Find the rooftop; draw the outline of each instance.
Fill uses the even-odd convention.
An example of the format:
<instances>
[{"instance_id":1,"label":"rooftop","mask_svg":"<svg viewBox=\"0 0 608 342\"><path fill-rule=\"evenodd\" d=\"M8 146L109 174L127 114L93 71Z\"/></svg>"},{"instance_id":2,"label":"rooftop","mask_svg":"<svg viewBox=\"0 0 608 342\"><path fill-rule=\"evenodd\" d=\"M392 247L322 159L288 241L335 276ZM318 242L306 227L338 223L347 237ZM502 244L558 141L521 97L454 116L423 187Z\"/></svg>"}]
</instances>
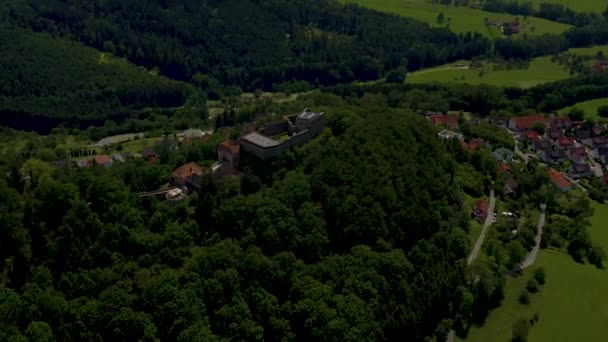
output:
<instances>
[{"instance_id":1,"label":"rooftop","mask_svg":"<svg viewBox=\"0 0 608 342\"><path fill-rule=\"evenodd\" d=\"M176 169L173 173L173 177L185 179L195 174L202 174L203 172L202 168L197 164L193 162L183 165Z\"/></svg>"},{"instance_id":2,"label":"rooftop","mask_svg":"<svg viewBox=\"0 0 608 342\"><path fill-rule=\"evenodd\" d=\"M513 117L512 119L517 129L530 129L534 128L535 125L540 124L544 125L545 123L545 119L544 115L540 114L536 115L534 115L518 117Z\"/></svg>"},{"instance_id":3,"label":"rooftop","mask_svg":"<svg viewBox=\"0 0 608 342\"><path fill-rule=\"evenodd\" d=\"M279 145L280 143L278 141L274 140L256 132L254 132L249 134L242 137L241 139L248 142L261 147L266 148L274 147Z\"/></svg>"},{"instance_id":4,"label":"rooftop","mask_svg":"<svg viewBox=\"0 0 608 342\"><path fill-rule=\"evenodd\" d=\"M227 140L227 141L222 142L219 147L227 150L234 154L235 153L239 153L240 149L240 144L236 141L231 140Z\"/></svg>"},{"instance_id":5,"label":"rooftop","mask_svg":"<svg viewBox=\"0 0 608 342\"><path fill-rule=\"evenodd\" d=\"M564 174L561 173L551 168L550 168L548 172L549 173L549 177L552 183L558 187L561 188L569 188L572 184L565 178Z\"/></svg>"},{"instance_id":6,"label":"rooftop","mask_svg":"<svg viewBox=\"0 0 608 342\"><path fill-rule=\"evenodd\" d=\"M303 112L298 115L298 119L299 118L307 120L310 120L320 116L324 114L325 113L319 112L312 112L309 108L305 108Z\"/></svg>"}]
</instances>

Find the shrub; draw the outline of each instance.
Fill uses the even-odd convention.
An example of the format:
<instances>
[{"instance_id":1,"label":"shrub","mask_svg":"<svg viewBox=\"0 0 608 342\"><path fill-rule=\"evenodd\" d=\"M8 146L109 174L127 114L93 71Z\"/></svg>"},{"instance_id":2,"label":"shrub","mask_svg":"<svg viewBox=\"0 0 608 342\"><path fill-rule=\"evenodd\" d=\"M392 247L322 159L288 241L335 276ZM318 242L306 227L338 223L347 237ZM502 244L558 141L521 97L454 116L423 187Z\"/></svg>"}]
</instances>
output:
<instances>
[{"instance_id":1,"label":"shrub","mask_svg":"<svg viewBox=\"0 0 608 342\"><path fill-rule=\"evenodd\" d=\"M519 297L519 300L521 304L528 305L530 302L530 297L529 293L525 288L521 293Z\"/></svg>"},{"instance_id":2,"label":"shrub","mask_svg":"<svg viewBox=\"0 0 608 342\"><path fill-rule=\"evenodd\" d=\"M598 107L597 112L600 117L608 117L608 105L605 105Z\"/></svg>"},{"instance_id":3,"label":"shrub","mask_svg":"<svg viewBox=\"0 0 608 342\"><path fill-rule=\"evenodd\" d=\"M512 332L512 342L526 342L528 337L530 324L529 324L528 320L524 319L520 319L513 325Z\"/></svg>"},{"instance_id":4,"label":"shrub","mask_svg":"<svg viewBox=\"0 0 608 342\"><path fill-rule=\"evenodd\" d=\"M539 291L540 287L540 286L537 280L533 278L528 281L526 288L530 293L536 293Z\"/></svg>"},{"instance_id":5,"label":"shrub","mask_svg":"<svg viewBox=\"0 0 608 342\"><path fill-rule=\"evenodd\" d=\"M545 276L546 276L544 268L540 267L541 268L536 269L534 273L534 279L539 283L537 284L544 285L545 283Z\"/></svg>"}]
</instances>

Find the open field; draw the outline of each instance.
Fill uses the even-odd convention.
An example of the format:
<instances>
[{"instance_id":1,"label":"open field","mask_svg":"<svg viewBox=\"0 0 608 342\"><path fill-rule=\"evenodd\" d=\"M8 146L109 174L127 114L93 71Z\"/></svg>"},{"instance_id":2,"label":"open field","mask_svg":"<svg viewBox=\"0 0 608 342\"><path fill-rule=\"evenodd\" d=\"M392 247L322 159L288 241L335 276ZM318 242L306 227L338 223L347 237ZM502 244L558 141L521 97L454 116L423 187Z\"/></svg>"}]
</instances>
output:
<instances>
[{"instance_id":1,"label":"open field","mask_svg":"<svg viewBox=\"0 0 608 342\"><path fill-rule=\"evenodd\" d=\"M586 56L596 56L599 51L603 52L604 56L608 57L608 45L598 45L596 46L589 47L583 48L572 48L567 50L568 53L572 53L577 55Z\"/></svg>"},{"instance_id":2,"label":"open field","mask_svg":"<svg viewBox=\"0 0 608 342\"><path fill-rule=\"evenodd\" d=\"M531 1L536 9L542 2L556 4L560 4L575 11L580 12L591 12L600 13L608 7L608 0L524 0L527 1Z\"/></svg>"},{"instance_id":3,"label":"open field","mask_svg":"<svg viewBox=\"0 0 608 342\"><path fill-rule=\"evenodd\" d=\"M575 263L569 255L551 250L544 250L539 253L536 263L520 277L508 279L502 306L490 314L483 327L473 327L465 341L510 341L512 324L519 318L531 318L534 313L539 313L540 321L531 328L528 340L532 342L587 341L605 341L603 334L608 317L608 298L605 292L608 287L608 270L600 270L589 264L583 265ZM590 232L593 240L608 250L608 205L594 204L595 214L591 221L593 225ZM547 283L539 294L532 295L531 305L519 304L518 297L534 270L541 266L545 268L547 276Z\"/></svg>"},{"instance_id":4,"label":"open field","mask_svg":"<svg viewBox=\"0 0 608 342\"><path fill-rule=\"evenodd\" d=\"M602 98L582 102L580 102L572 106L566 107L559 110L558 111L559 114L566 114L574 107L582 109L585 113L585 117L591 119L597 119L601 118L597 114L597 108L604 105L608 105L608 98Z\"/></svg>"},{"instance_id":5,"label":"open field","mask_svg":"<svg viewBox=\"0 0 608 342\"><path fill-rule=\"evenodd\" d=\"M564 69L564 67L556 63L552 62L550 57L539 57L531 61L528 69L494 70L494 64L486 63L482 67L473 69L453 68L449 67L461 64L470 64L466 61L462 61L449 64L408 74L405 82L418 83L436 82L445 83L487 84L498 86L512 86L525 88L534 86L543 83L555 81L570 77L569 72Z\"/></svg>"},{"instance_id":6,"label":"open field","mask_svg":"<svg viewBox=\"0 0 608 342\"><path fill-rule=\"evenodd\" d=\"M519 16L507 14L502 14L473 9L465 6L447 6L428 3L424 0L340 0L343 2L349 2L354 3L383 12L392 13L408 17L414 18L427 23L435 27L444 27L448 26L450 30L457 33L476 32L488 37L500 37L501 33L498 27L485 25L485 19L491 20L509 21L513 21L517 18L524 19ZM520 35L541 35L545 33L562 33L571 26L534 17L528 17L523 23ZM439 13L444 13L445 19L444 23L437 23L437 17Z\"/></svg>"}]
</instances>

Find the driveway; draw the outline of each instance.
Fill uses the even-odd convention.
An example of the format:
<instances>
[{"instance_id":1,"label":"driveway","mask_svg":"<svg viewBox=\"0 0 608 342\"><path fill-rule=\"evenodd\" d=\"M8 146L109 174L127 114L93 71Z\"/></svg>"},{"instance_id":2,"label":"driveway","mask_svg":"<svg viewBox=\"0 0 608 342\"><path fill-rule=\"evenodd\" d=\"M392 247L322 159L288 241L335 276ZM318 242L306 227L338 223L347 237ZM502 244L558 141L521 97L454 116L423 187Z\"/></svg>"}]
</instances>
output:
<instances>
[{"instance_id":1,"label":"driveway","mask_svg":"<svg viewBox=\"0 0 608 342\"><path fill-rule=\"evenodd\" d=\"M521 265L521 269L525 269L534 263L537 256L538 250L539 252L542 237L542 233L545 222L545 214L544 207L541 207L541 212L537 226L537 233L535 239L535 245Z\"/></svg>"},{"instance_id":2,"label":"driveway","mask_svg":"<svg viewBox=\"0 0 608 342\"><path fill-rule=\"evenodd\" d=\"M473 249L467 261L467 265L470 265L477 257L486 235L489 227L491 226L493 217L495 204L495 199L494 192L495 191L491 190L490 195L490 202L486 219L480 235L477 240Z\"/></svg>"}]
</instances>

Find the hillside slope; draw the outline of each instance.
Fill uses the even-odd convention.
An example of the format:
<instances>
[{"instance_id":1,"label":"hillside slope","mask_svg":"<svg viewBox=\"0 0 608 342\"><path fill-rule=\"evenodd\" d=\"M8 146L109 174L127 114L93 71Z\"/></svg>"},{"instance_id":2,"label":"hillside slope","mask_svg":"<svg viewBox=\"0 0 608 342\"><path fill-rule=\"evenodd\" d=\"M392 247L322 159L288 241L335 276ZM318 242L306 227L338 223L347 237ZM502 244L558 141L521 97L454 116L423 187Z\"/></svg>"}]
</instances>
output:
<instances>
[{"instance_id":1,"label":"hillside slope","mask_svg":"<svg viewBox=\"0 0 608 342\"><path fill-rule=\"evenodd\" d=\"M45 34L0 27L0 76L0 124L22 129L44 132L61 123L76 127L85 128L90 125L99 125L108 119L120 122L129 117L136 114L137 110L148 107L164 108L182 106L190 99L198 98L198 102L204 101L203 94L190 85L154 75L125 61L70 41Z\"/></svg>"}]
</instances>

